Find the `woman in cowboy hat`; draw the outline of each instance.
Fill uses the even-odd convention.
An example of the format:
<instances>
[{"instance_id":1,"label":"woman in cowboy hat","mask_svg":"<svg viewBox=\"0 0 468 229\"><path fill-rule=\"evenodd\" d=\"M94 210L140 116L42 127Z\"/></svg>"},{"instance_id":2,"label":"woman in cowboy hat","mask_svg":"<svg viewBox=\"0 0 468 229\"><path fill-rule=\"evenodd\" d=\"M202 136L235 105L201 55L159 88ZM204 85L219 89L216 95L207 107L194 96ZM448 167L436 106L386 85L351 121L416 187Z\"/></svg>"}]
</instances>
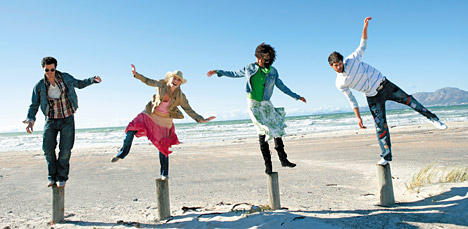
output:
<instances>
[{"instance_id":1,"label":"woman in cowboy hat","mask_svg":"<svg viewBox=\"0 0 468 229\"><path fill-rule=\"evenodd\" d=\"M162 180L168 179L168 155L173 152L169 150L170 147L179 143L172 120L185 118L182 113L176 106L181 106L186 113L193 119L199 123L205 123L210 121L216 117L212 116L205 119L194 111L191 108L186 97L180 89L180 85L184 84L187 80L183 78L182 72L178 70L171 72L167 72L164 79L160 80L150 79L136 72L134 64L131 64L133 76L149 86L156 87L156 92L151 100L146 106L145 110L135 117L129 124L126 129L126 136L122 147L116 156L110 161L115 162L126 157L129 153L134 136L139 137L146 136L156 147L159 151L159 156L161 167Z\"/></svg>"}]
</instances>

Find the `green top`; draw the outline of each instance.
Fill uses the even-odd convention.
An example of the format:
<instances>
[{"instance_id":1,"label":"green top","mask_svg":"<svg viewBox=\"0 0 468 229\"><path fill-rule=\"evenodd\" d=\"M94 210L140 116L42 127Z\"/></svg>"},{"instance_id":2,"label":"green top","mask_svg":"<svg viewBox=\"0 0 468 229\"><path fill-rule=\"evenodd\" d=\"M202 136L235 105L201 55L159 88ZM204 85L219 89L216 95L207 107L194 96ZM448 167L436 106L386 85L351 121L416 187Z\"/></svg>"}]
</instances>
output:
<instances>
[{"instance_id":1,"label":"green top","mask_svg":"<svg viewBox=\"0 0 468 229\"><path fill-rule=\"evenodd\" d=\"M271 65L268 69L266 68L261 68L251 77L250 82L252 87L251 89L251 93L249 94L249 98L260 102L263 101L264 88L265 86L266 78L267 74L271 72Z\"/></svg>"}]
</instances>

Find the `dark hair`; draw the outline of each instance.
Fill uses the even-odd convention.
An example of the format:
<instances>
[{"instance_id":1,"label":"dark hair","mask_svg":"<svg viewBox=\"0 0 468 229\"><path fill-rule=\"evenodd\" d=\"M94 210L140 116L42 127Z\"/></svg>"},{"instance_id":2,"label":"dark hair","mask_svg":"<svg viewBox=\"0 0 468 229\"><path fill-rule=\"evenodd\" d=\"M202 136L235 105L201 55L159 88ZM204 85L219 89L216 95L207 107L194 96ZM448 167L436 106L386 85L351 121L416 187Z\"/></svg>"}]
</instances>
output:
<instances>
[{"instance_id":1,"label":"dark hair","mask_svg":"<svg viewBox=\"0 0 468 229\"><path fill-rule=\"evenodd\" d=\"M263 43L258 46L257 47L255 51L255 55L257 58L265 60L265 63L266 67L270 67L272 65L276 58L276 53L274 49L274 48L267 44Z\"/></svg>"},{"instance_id":2,"label":"dark hair","mask_svg":"<svg viewBox=\"0 0 468 229\"><path fill-rule=\"evenodd\" d=\"M332 52L328 58L328 61L331 66L333 63L337 63L341 61L343 61L343 56L339 53L335 51L333 53Z\"/></svg>"},{"instance_id":3,"label":"dark hair","mask_svg":"<svg viewBox=\"0 0 468 229\"><path fill-rule=\"evenodd\" d=\"M57 67L57 60L53 57L44 57L42 60L41 65L42 63L42 67L46 67L44 66L46 65L54 64L55 67Z\"/></svg>"}]
</instances>

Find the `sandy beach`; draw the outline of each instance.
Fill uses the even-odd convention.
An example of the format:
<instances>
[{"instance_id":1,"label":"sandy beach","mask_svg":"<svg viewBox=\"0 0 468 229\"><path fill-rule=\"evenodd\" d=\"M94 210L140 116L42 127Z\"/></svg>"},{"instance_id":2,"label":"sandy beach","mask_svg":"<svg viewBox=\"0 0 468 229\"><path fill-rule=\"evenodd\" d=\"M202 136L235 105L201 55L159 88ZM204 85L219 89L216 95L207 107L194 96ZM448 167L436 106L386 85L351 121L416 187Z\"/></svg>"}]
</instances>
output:
<instances>
[{"instance_id":1,"label":"sandy beach","mask_svg":"<svg viewBox=\"0 0 468 229\"><path fill-rule=\"evenodd\" d=\"M391 131L393 154L391 165L396 205L388 208L378 206L376 167L380 151L373 126L360 130L303 135L290 134L284 138L288 159L297 164L296 168L282 168L271 143L273 168L279 175L282 210L255 212L257 208L268 204L267 179L257 139L237 139L219 142L182 144L173 148L174 153L170 155L170 175L169 183L172 218L158 222L157 213L155 179L159 177L159 163L155 147L149 144L134 145L128 157L116 163L109 162L120 146L74 149L72 155L70 177L65 190L65 222L54 224L52 228L116 228L139 227L188 228L403 228L468 228L468 182L424 185L418 194L407 189L413 175L432 163L442 167L460 166L468 168L468 122L448 123L449 130L437 130L431 124L393 127ZM20 152L4 152L0 158L0 228L50 228L52 191L46 187L47 179L46 163L42 151L24 151Z\"/></svg>"}]
</instances>

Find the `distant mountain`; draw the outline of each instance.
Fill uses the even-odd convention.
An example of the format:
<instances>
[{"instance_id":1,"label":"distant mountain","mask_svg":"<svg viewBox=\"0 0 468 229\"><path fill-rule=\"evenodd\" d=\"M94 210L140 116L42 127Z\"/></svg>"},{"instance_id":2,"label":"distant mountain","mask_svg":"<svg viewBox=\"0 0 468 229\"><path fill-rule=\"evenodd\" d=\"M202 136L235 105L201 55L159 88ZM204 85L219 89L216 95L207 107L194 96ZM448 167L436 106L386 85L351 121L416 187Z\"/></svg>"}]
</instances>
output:
<instances>
[{"instance_id":1,"label":"distant mountain","mask_svg":"<svg viewBox=\"0 0 468 229\"><path fill-rule=\"evenodd\" d=\"M450 87L446 87L435 91L436 92L420 92L412 94L414 98L426 107L435 106L440 106L459 105L468 104L468 92L457 88ZM397 103L390 100L386 105L387 109L399 109L408 108L408 107Z\"/></svg>"}]
</instances>

